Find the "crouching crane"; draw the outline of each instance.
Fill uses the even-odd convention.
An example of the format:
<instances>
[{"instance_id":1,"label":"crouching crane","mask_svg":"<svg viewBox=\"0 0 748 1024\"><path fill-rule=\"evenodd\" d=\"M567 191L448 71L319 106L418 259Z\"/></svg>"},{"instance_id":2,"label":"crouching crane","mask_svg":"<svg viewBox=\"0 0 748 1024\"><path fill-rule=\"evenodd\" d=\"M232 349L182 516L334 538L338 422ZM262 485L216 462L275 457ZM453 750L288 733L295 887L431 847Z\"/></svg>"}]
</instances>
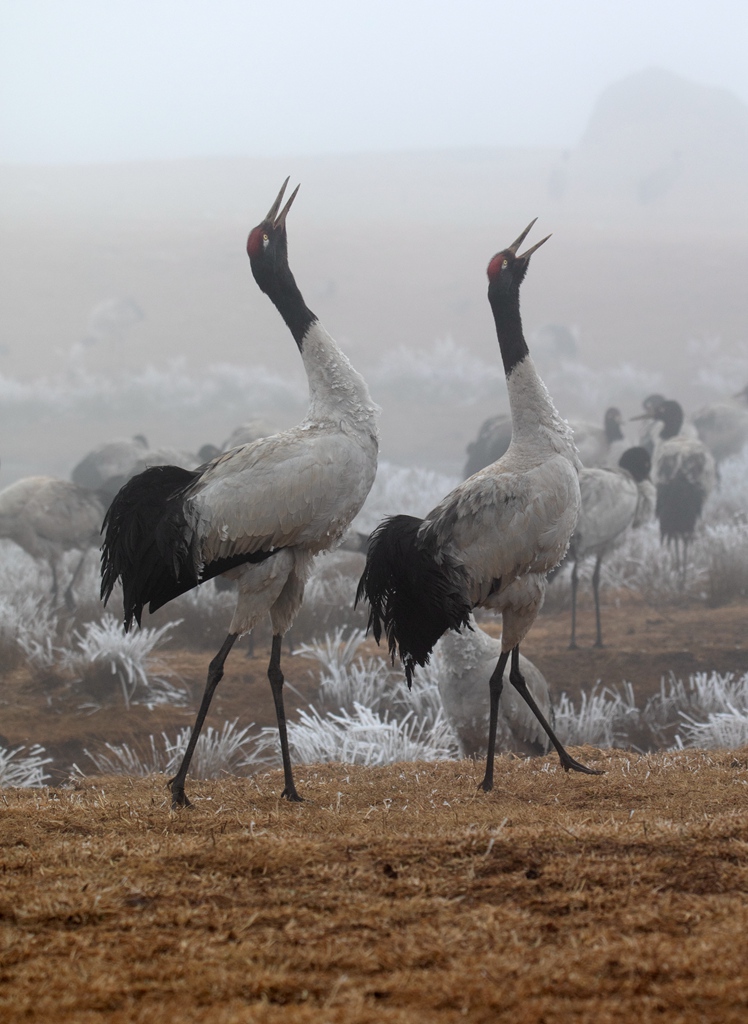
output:
<instances>
[{"instance_id":1,"label":"crouching crane","mask_svg":"<svg viewBox=\"0 0 748 1024\"><path fill-rule=\"evenodd\" d=\"M298 346L309 382L310 403L307 416L299 426L230 450L195 471L172 467L152 467L129 481L118 493L106 516L102 566L102 598L108 599L117 580L122 580L126 629L139 620L146 603L152 612L181 594L220 574L228 575L238 583L237 605L227 636L209 668L204 694L182 763L171 784L173 807L190 805L184 788L190 761L226 659L237 638L269 613L274 632L268 674L275 705L284 770L284 798L299 801L293 778L284 712L281 644L300 607L314 555L336 545L362 506L376 474L378 445L377 412L364 381L305 303L288 265L286 219L298 187L279 214L288 178L265 219L249 233L247 249L254 278L278 309Z\"/></svg>"}]
</instances>

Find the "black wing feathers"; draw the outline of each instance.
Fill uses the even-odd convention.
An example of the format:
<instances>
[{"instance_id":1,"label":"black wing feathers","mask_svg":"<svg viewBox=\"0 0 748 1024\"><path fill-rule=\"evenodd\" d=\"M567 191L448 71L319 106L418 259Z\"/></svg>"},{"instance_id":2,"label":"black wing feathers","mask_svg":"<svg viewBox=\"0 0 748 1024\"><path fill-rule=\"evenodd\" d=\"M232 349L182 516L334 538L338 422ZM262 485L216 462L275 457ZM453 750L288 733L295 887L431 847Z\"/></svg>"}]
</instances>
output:
<instances>
[{"instance_id":1,"label":"black wing feathers","mask_svg":"<svg viewBox=\"0 0 748 1024\"><path fill-rule=\"evenodd\" d=\"M140 624L143 606L150 602L152 610L198 583L189 555L191 531L184 517L183 492L197 478L195 472L172 466L150 467L128 481L116 495L105 516L103 528L101 597L106 603L118 579L122 580L126 630L130 629L133 618Z\"/></svg>"},{"instance_id":2,"label":"black wing feathers","mask_svg":"<svg viewBox=\"0 0 748 1024\"><path fill-rule=\"evenodd\" d=\"M101 597L106 603L118 579L122 580L125 630L130 630L133 618L140 626L143 607L147 604L151 612L200 584L236 566L249 562L258 563L272 556L273 551L263 551L218 559L203 567L197 576L193 528L184 513L184 492L200 475L200 470L192 471L172 466L150 467L128 481L115 497L105 517L103 528Z\"/></svg>"},{"instance_id":3,"label":"black wing feathers","mask_svg":"<svg viewBox=\"0 0 748 1024\"><path fill-rule=\"evenodd\" d=\"M428 538L418 536L423 520L410 516L400 515L384 520L371 536L365 569L358 586L356 602L365 597L370 605L369 627L378 643L384 630L392 659L399 653L410 686L415 665L425 665L436 642L450 628L458 631L469 624L471 605L465 595L466 583L464 569L454 561L431 545Z\"/></svg>"}]
</instances>

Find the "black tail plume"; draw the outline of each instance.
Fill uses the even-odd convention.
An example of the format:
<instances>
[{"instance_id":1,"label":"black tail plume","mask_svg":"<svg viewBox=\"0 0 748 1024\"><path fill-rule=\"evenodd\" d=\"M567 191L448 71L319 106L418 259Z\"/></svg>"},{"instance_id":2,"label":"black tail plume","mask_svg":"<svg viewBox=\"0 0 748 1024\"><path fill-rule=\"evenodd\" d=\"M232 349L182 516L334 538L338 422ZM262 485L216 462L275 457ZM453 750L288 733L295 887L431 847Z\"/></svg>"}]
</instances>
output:
<instances>
[{"instance_id":1,"label":"black tail plume","mask_svg":"<svg viewBox=\"0 0 748 1024\"><path fill-rule=\"evenodd\" d=\"M409 687L416 664L425 665L436 642L450 628L458 631L469 624L471 605L466 596L466 580L464 570L428 539L418 535L423 520L411 516L399 515L384 520L370 537L366 566L358 585L356 603L365 597L370 605L369 627L378 643L384 630L393 662L397 653L403 662Z\"/></svg>"},{"instance_id":2,"label":"black tail plume","mask_svg":"<svg viewBox=\"0 0 748 1024\"><path fill-rule=\"evenodd\" d=\"M118 579L122 580L126 632L131 628L133 618L140 624L143 606L149 602L151 611L198 584L190 549L191 539L190 528L185 519L182 498L185 488L191 484L198 474L175 466L150 467L128 481L115 496L105 516L103 527L101 598L106 604Z\"/></svg>"}]
</instances>

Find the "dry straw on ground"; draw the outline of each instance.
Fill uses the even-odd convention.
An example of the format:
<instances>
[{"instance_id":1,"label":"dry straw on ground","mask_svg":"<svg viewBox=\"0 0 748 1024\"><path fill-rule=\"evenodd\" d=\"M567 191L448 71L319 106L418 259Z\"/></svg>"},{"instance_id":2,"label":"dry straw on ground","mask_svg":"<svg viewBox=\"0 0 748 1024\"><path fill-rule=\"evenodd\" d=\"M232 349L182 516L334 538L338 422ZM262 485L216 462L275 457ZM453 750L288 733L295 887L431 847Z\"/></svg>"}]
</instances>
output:
<instances>
[{"instance_id":1,"label":"dry straw on ground","mask_svg":"<svg viewBox=\"0 0 748 1024\"><path fill-rule=\"evenodd\" d=\"M481 767L471 762L418 763L366 769L340 765L298 769L298 784L307 801L295 807L279 800L280 774L191 785L194 811L170 812L162 776L138 781L112 777L84 780L76 790L5 791L0 807L1 1018L5 1021L272 1022L524 1022L745 1021L748 1010L748 752L636 755L581 749L576 755L607 769L599 779L564 775L553 758L529 762L502 758L497 791L488 796L476 791Z\"/></svg>"}]
</instances>

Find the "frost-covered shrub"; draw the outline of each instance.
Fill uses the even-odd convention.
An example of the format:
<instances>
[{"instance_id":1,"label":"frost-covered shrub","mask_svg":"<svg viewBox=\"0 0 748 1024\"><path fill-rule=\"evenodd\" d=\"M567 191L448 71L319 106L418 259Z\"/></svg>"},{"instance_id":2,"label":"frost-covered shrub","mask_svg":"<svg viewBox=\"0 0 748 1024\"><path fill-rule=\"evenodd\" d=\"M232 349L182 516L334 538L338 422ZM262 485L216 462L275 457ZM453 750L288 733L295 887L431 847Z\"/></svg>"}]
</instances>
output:
<instances>
[{"instance_id":1,"label":"frost-covered shrub","mask_svg":"<svg viewBox=\"0 0 748 1024\"><path fill-rule=\"evenodd\" d=\"M0 788L17 787L22 788L43 786L49 777L44 770L44 766L52 762L52 758L43 756L45 752L44 748L38 745L33 745L29 749L27 754L22 754L26 749L23 745L13 750L9 750L0 746Z\"/></svg>"},{"instance_id":2,"label":"frost-covered shrub","mask_svg":"<svg viewBox=\"0 0 748 1024\"><path fill-rule=\"evenodd\" d=\"M589 695L583 691L578 709L565 692L555 706L555 731L560 741L565 745L583 745L588 744L600 747L612 747L626 744L630 731L638 726L640 713L637 708L633 688L630 683L623 682L621 690L606 687L599 690L595 687Z\"/></svg>"},{"instance_id":3,"label":"frost-covered shrub","mask_svg":"<svg viewBox=\"0 0 748 1024\"><path fill-rule=\"evenodd\" d=\"M704 585L708 604L716 607L748 594L748 522L721 523L706 526L700 546L705 560Z\"/></svg>"},{"instance_id":4,"label":"frost-covered shrub","mask_svg":"<svg viewBox=\"0 0 748 1024\"><path fill-rule=\"evenodd\" d=\"M186 692L175 687L164 677L170 673L165 665L153 656L153 651L163 643L172 627L170 623L158 629L144 628L125 633L123 628L111 615L106 614L101 621L88 623L82 633L74 632L74 647L58 649L58 662L63 671L73 676L79 689L96 702L111 701L113 694L113 685L118 686L126 707L135 702L153 706L159 704L183 704L186 700Z\"/></svg>"},{"instance_id":5,"label":"frost-covered shrub","mask_svg":"<svg viewBox=\"0 0 748 1024\"><path fill-rule=\"evenodd\" d=\"M375 482L361 511L352 524L352 529L367 536L377 527L383 518L397 514L424 516L448 493L459 483L459 478L423 468L399 466L387 461L380 461Z\"/></svg>"},{"instance_id":6,"label":"frost-covered shrub","mask_svg":"<svg viewBox=\"0 0 748 1024\"><path fill-rule=\"evenodd\" d=\"M312 574L306 585L303 604L292 627L291 642L295 645L313 639L338 628L355 629L366 627L367 611L363 604L354 609L356 588L364 565L364 555L340 549L335 551L322 554L316 558Z\"/></svg>"},{"instance_id":7,"label":"frost-covered shrub","mask_svg":"<svg viewBox=\"0 0 748 1024\"><path fill-rule=\"evenodd\" d=\"M736 748L748 745L748 710L741 710L731 707L728 711L710 713L706 721L698 721L683 712L681 734L676 736L676 744L680 747L690 747L703 749Z\"/></svg>"},{"instance_id":8,"label":"frost-covered shrub","mask_svg":"<svg viewBox=\"0 0 748 1024\"><path fill-rule=\"evenodd\" d=\"M288 722L288 734L292 757L298 763L342 762L367 765L376 765L418 760L428 761L450 759L459 755L454 735L440 709L435 722L417 718L411 711L401 718L390 718L388 712L380 713L355 702L352 711L344 709L337 713L328 712L323 714L312 705L308 711L300 710L298 721ZM262 732L269 745L278 746L277 730L265 728Z\"/></svg>"},{"instance_id":9,"label":"frost-covered shrub","mask_svg":"<svg viewBox=\"0 0 748 1024\"><path fill-rule=\"evenodd\" d=\"M644 710L644 718L657 744L669 747L672 743L699 746L698 736L706 737L708 723L714 718L724 723L714 734L726 736L723 716L741 715L748 711L748 674L739 677L732 673L723 674L702 672L691 676L685 682L671 674L668 680L661 680L660 691L649 699ZM678 734L682 731L684 738L679 740ZM709 746L722 745L710 742Z\"/></svg>"},{"instance_id":10,"label":"frost-covered shrub","mask_svg":"<svg viewBox=\"0 0 748 1024\"><path fill-rule=\"evenodd\" d=\"M184 755L192 730L186 726L172 739L164 733L157 739L154 735L150 735L146 744L139 746L105 744L102 751L86 753L100 773L142 776L161 772L165 774L176 773ZM224 722L221 731L209 725L199 737L190 766L190 774L195 778L206 779L215 778L225 773L235 774L242 765L255 762L257 758L252 748L256 745L256 739L251 735L252 725L239 729L236 720Z\"/></svg>"}]
</instances>

